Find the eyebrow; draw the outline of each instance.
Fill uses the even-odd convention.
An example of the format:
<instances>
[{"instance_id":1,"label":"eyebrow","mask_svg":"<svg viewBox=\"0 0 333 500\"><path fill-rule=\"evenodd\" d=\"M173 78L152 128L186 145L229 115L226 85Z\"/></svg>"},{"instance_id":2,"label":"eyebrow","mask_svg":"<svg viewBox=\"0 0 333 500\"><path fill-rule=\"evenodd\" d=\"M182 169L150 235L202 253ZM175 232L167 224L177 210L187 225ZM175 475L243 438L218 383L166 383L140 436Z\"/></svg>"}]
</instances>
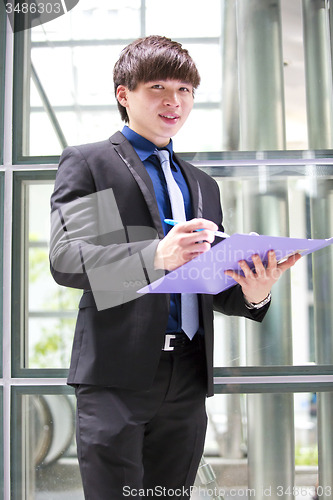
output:
<instances>
[{"instance_id":1,"label":"eyebrow","mask_svg":"<svg viewBox=\"0 0 333 500\"><path fill-rule=\"evenodd\" d=\"M149 80L144 83L160 82L164 82L173 81L177 82L181 85L192 85L192 83L190 82L181 81L176 79L171 78L169 79L158 78L150 80Z\"/></svg>"}]
</instances>

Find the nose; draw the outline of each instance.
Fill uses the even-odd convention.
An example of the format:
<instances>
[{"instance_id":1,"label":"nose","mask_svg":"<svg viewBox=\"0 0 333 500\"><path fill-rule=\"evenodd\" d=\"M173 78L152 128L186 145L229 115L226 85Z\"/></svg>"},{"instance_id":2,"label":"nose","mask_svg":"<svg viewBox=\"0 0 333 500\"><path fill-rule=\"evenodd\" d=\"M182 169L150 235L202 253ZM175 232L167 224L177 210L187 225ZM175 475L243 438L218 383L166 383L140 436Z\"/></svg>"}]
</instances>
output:
<instances>
[{"instance_id":1,"label":"nose","mask_svg":"<svg viewBox=\"0 0 333 500\"><path fill-rule=\"evenodd\" d=\"M169 91L165 96L164 100L164 104L168 106L179 107L180 103L179 101L179 97L175 91Z\"/></svg>"}]
</instances>

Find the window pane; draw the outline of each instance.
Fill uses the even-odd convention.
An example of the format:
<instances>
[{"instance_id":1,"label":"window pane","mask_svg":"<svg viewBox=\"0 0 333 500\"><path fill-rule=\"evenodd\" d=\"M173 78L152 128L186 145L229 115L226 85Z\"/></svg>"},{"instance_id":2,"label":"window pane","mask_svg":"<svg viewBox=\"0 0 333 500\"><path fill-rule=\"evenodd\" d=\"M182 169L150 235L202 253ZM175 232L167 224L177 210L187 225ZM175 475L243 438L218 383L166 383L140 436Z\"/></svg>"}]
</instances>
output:
<instances>
[{"instance_id":1,"label":"window pane","mask_svg":"<svg viewBox=\"0 0 333 500\"><path fill-rule=\"evenodd\" d=\"M216 479L213 483L205 466L201 467L196 480L193 499L214 498L214 487L225 498L278 498L313 499L315 494L315 489L318 484L318 443L317 406L316 395L311 393L297 393L282 396L278 394L243 395L239 394L217 395L207 400L207 410L209 421L204 456L204 461L212 466ZM274 426L280 433L283 429L293 441L291 447L287 446L285 437L274 432ZM254 414L251 408L250 398L255 396L257 407ZM261 413L260 403L263 399L266 404L265 415ZM285 404L289 404L291 409L290 418L284 411ZM286 459L278 463L275 459L279 454ZM272 421L264 417L274 411ZM292 481L286 484L286 477L289 472ZM261 479L261 484L258 488L258 475ZM209 482L204 488L204 481Z\"/></svg>"},{"instance_id":2,"label":"window pane","mask_svg":"<svg viewBox=\"0 0 333 500\"><path fill-rule=\"evenodd\" d=\"M179 2L175 0L168 1L168 8L163 9L163 15L161 15L161 2L154 0L146 0L147 18L147 31L150 33L156 33L156 23L158 19L159 34L172 38L203 37L219 37L221 32L221 4L220 0L210 0L209 8L205 8L200 0L194 0L189 4L185 2ZM189 22L183 22L186 18Z\"/></svg>"},{"instance_id":3,"label":"window pane","mask_svg":"<svg viewBox=\"0 0 333 500\"><path fill-rule=\"evenodd\" d=\"M259 324L240 318L232 318L215 314L215 337L214 366L219 367L246 366L333 365L333 346L331 316L333 265L332 246L303 258L298 264L284 275L272 291L273 301L263 323ZM53 188L53 181L31 181L25 180L17 185L19 194L17 208L14 213L16 219L19 211L22 215L22 234L20 230L20 222L14 223L15 241L20 250L17 262L22 262L21 272L18 265L13 266L13 274L19 273L18 280L14 279L14 308L13 321L15 363L16 369L68 369L72 341L81 291L58 286L49 273L48 249L49 229L49 201ZM330 166L313 168L311 176L305 167L294 168L294 174L286 177L284 173L289 166L279 166L255 167L213 168L214 176L220 187L225 229L228 234L254 232L276 236L288 236L298 238L326 238L333 234L331 214L333 172ZM22 301L17 300L22 293Z\"/></svg>"},{"instance_id":4,"label":"window pane","mask_svg":"<svg viewBox=\"0 0 333 500\"><path fill-rule=\"evenodd\" d=\"M16 354L16 359L20 360L18 369L40 369L44 368L61 369L67 369L69 365L70 355L79 298L83 293L79 290L74 290L57 285L50 274L48 253L50 232L50 197L53 190L53 181L30 181L26 180L19 184L21 191L22 229L20 246L22 267L20 276L21 286L24 297L21 302L20 313L22 317L20 322L14 319L14 336L17 335L15 325L20 324L21 334L20 354ZM17 306L17 298L13 304ZM13 343L17 349L18 343Z\"/></svg>"},{"instance_id":5,"label":"window pane","mask_svg":"<svg viewBox=\"0 0 333 500\"><path fill-rule=\"evenodd\" d=\"M69 13L38 27L16 35L15 105L16 127L24 129L14 137L23 137L17 153L19 158L27 156L59 155L66 144L85 143L104 139L122 126L113 92L112 70L122 48L131 40L144 35L155 34L157 25L159 33L180 41L196 61L203 81L196 93L195 110L176 141L176 149L181 152L200 151L233 151L329 149L333 148L333 107L331 95L332 81L328 4L317 11L311 2L281 0L273 4L260 0L248 2L211 1L209 10L202 2L181 3L171 0L166 10L160 1L129 0L125 2L81 0ZM183 23L185 16L190 16L191 22ZM25 52L25 60L20 59Z\"/></svg>"},{"instance_id":6,"label":"window pane","mask_svg":"<svg viewBox=\"0 0 333 500\"><path fill-rule=\"evenodd\" d=\"M18 388L13 389L13 418L16 448L12 448L13 458L13 481L12 487L14 500L63 500L84 500L77 457L75 437L75 397L70 389L66 387L52 389L31 388L26 389ZM23 469L19 467L19 463L24 464Z\"/></svg>"},{"instance_id":7,"label":"window pane","mask_svg":"<svg viewBox=\"0 0 333 500\"><path fill-rule=\"evenodd\" d=\"M192 493L192 500L217 497L216 491L225 498L293 498L292 491L297 499L313 499L316 488L328 494L332 485L318 482L318 477L325 481L325 471L318 464L318 444L320 465L324 449L320 447L321 436L325 436L325 429L319 418L320 407L316 398L332 398L332 393L267 394L245 395L241 394L217 395L207 401L207 411L209 420L203 459ZM52 388L13 387L12 402L13 407L12 418L13 429L12 450L12 500L60 500L64 499L83 500L83 496L76 452L75 435L75 398L70 388L61 386ZM262 401L266 404L263 416L259 405ZM211 464L213 473L203 464ZM332 449L332 442L327 442L328 449ZM256 407L253 413L253 396ZM261 482L258 491L258 476ZM267 493L261 496L262 488ZM285 410L288 405L291 412ZM262 418L271 414L271 418ZM290 483L285 481L290 476Z\"/></svg>"},{"instance_id":8,"label":"window pane","mask_svg":"<svg viewBox=\"0 0 333 500\"><path fill-rule=\"evenodd\" d=\"M49 272L48 244L49 238L49 202L53 189L53 183L33 183L27 182L24 187L26 204L28 208L29 218L27 222L26 235L29 251L28 255L29 277L28 300L28 321L26 335L26 347L25 368L67 368L69 364L69 359L77 311L78 301L83 292L58 286L54 281Z\"/></svg>"},{"instance_id":9,"label":"window pane","mask_svg":"<svg viewBox=\"0 0 333 500\"><path fill-rule=\"evenodd\" d=\"M332 246L304 257L291 270L286 272L272 290L272 304L263 322L259 324L240 318L231 318L216 313L215 320L215 366L274 365L305 365L310 363L325 364L333 364L332 349L333 343L331 317L333 262L333 251ZM331 215L332 211L332 169L328 166L324 177L317 176L322 167L313 167L312 175L298 175L295 168L293 176L286 176L285 171L292 167L247 167L241 168L220 168L222 175L218 176L219 166L212 169L220 188L225 230L228 234L253 232L274 236L286 236L296 238L313 238L324 239L330 237L333 232Z\"/></svg>"}]
</instances>

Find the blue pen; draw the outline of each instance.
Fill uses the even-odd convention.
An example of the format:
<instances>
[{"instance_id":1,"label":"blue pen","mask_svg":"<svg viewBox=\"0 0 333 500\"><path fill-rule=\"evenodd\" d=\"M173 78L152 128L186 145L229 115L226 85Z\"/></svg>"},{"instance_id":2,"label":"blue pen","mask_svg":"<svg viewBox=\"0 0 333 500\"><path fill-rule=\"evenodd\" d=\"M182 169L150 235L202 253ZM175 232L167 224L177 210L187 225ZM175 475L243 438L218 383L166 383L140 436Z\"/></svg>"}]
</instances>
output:
<instances>
[{"instance_id":1,"label":"blue pen","mask_svg":"<svg viewBox=\"0 0 333 500\"><path fill-rule=\"evenodd\" d=\"M219 237L226 238L231 237L228 234L220 231L214 231L214 234ZM172 219L164 219L164 221L166 224L174 226L180 222ZM198 229L195 231L201 231L204 229Z\"/></svg>"}]
</instances>

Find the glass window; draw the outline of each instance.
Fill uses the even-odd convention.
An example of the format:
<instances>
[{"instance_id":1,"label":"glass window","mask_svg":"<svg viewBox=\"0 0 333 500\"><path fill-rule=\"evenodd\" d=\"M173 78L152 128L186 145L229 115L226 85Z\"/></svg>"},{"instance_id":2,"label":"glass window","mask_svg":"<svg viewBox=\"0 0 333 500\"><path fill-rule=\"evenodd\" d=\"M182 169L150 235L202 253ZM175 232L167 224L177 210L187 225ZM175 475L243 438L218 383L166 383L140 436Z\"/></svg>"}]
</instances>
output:
<instances>
[{"instance_id":1,"label":"glass window","mask_svg":"<svg viewBox=\"0 0 333 500\"><path fill-rule=\"evenodd\" d=\"M303 258L296 266L286 273L273 288L272 293L273 299L269 311L262 324L257 324L244 319L232 318L216 314L215 321L215 366L274 365L282 365L333 364L331 353L333 327L331 320L333 250L331 246ZM279 166L235 167L230 169L216 166L210 170L219 184L224 218L224 227L227 234L255 232L273 236L286 236L296 238L307 238L326 239L333 234L331 214L332 182L333 167L326 165L324 178L318 175L322 166L311 167L314 178L306 167L290 176L284 175L289 168L287 163Z\"/></svg>"},{"instance_id":2,"label":"glass window","mask_svg":"<svg viewBox=\"0 0 333 500\"><path fill-rule=\"evenodd\" d=\"M202 79L188 123L175 138L175 151L215 178L220 187L225 229L228 233L256 231L261 234L307 238L327 238L333 235L332 207L333 179L332 155L333 141L332 68L332 30L333 10L329 2L286 0L280 2L211 0L208 6L198 0L190 2L151 0L80 0L70 12L52 21L14 34L14 88L5 89L13 98L13 137L4 137L6 148L13 146L13 165L3 166L0 175L0 285L3 279L3 224L12 237L11 290L0 286L0 334L5 331L5 342L0 341L0 450L0 500L83 500L75 440L75 395L62 379L67 374L78 304L82 291L58 286L50 275L48 254L50 198L56 173L55 165L64 146L101 140L122 127L113 92L112 70L122 48L137 37L158 32L180 41L197 63ZM204 454L191 499L216 497L216 491L226 498L277 498L310 500L316 495L329 498L332 494L332 413L333 319L331 309L333 297L333 246L302 259L273 289L273 301L263 324L215 314L215 396L206 402L209 421ZM5 60L6 22L4 3L0 2L0 165L3 161ZM5 305L3 322L2 294L13 294ZM2 359L7 359L2 376Z\"/></svg>"},{"instance_id":3,"label":"glass window","mask_svg":"<svg viewBox=\"0 0 333 500\"><path fill-rule=\"evenodd\" d=\"M217 497L216 490L222 498L278 498L313 499L317 490L321 485L318 481L318 438L323 430L318 422L317 393L295 393L293 394L240 394L216 395L207 401L207 411L209 419L204 455L195 484L193 499ZM280 467L275 462L275 469L271 469L270 456L275 453L285 457ZM278 419L272 426L268 416L272 411ZM330 485L326 484L326 495L329 491ZM264 416L262 412L263 404L265 407ZM331 392L325 395L331 398ZM286 461L289 471L286 473ZM291 411L285 411L288 406ZM318 395L323 398L324 393Z\"/></svg>"},{"instance_id":4,"label":"glass window","mask_svg":"<svg viewBox=\"0 0 333 500\"><path fill-rule=\"evenodd\" d=\"M192 500L218 497L216 490L222 498L292 498L309 500L322 491L329 497L330 484L320 483L319 479L325 481L325 467L321 462L324 451L320 442L325 433L327 424L319 419L320 406L325 398L332 399L332 392L293 392L282 394L268 392L263 394L218 394L208 400L207 411L209 421L204 453L192 493ZM83 496L75 443L75 399L72 389L65 387L14 387L12 391L12 421L13 429L12 452L12 500L44 499L48 498L82 500ZM264 403L266 416L272 412L280 417L277 423L263 417L260 409ZM284 458L279 467L270 459L275 453ZM260 496L262 489L266 495Z\"/></svg>"},{"instance_id":5,"label":"glass window","mask_svg":"<svg viewBox=\"0 0 333 500\"><path fill-rule=\"evenodd\" d=\"M40 369L64 370L68 367L79 299L83 292L56 285L49 271L48 247L49 233L49 202L52 191L55 171L37 173L15 173L14 192L14 233L13 304L14 366L17 371L29 369L40 373ZM331 305L333 298L332 279L327 280L327 276L333 277L333 248L331 246L303 258L291 271L287 271L272 290L273 300L267 315L262 323L258 324L242 318L232 318L215 313L215 367L296 365L333 365L332 349L327 346L333 346L331 318ZM331 165L312 167L311 176L306 166L302 166L290 176L284 176L285 169L292 168L286 165L226 168L215 166L212 172L219 185L224 216L224 226L227 233L248 233L252 231L273 236L287 236L297 238L326 238L333 234L331 214L333 169Z\"/></svg>"},{"instance_id":6,"label":"glass window","mask_svg":"<svg viewBox=\"0 0 333 500\"><path fill-rule=\"evenodd\" d=\"M41 499L53 498L58 499L83 500L82 484L78 464L75 437L75 397L71 388L65 387L29 388L13 387L12 422L15 436L13 440L12 455L13 480L12 485L12 498L16 500Z\"/></svg>"},{"instance_id":7,"label":"glass window","mask_svg":"<svg viewBox=\"0 0 333 500\"><path fill-rule=\"evenodd\" d=\"M29 178L29 174L17 174L15 188L15 225L21 223L21 227L14 236L15 251L18 259L18 264L14 279L14 300L13 334L16 340L13 345L21 348L14 353L14 370L34 369L37 374L42 369L51 369L51 375L55 370L68 369L79 298L83 292L56 285L50 273L48 252L50 229L50 199L53 189L55 172L50 171L33 175L33 179ZM19 302L18 296L23 297Z\"/></svg>"},{"instance_id":8,"label":"glass window","mask_svg":"<svg viewBox=\"0 0 333 500\"><path fill-rule=\"evenodd\" d=\"M199 1L191 2L191 6L171 0L161 16L162 2L131 0L125 2L81 0L70 12L50 22L15 34L15 97L14 101L15 121L14 147L18 162L27 157L58 156L66 145L97 141L107 137L122 126L113 93L112 70L122 48L135 38L156 32L156 24L160 34L179 40L190 52L197 64L202 78L202 83L197 91L193 114L175 141L176 151L229 151L326 150L333 147L333 108L331 92L332 80L329 18L331 14L327 3L317 10L311 2L281 0L273 4L257 0L253 2L234 2L214 0L208 9ZM191 16L191 22L184 22L187 16Z\"/></svg>"}]
</instances>

